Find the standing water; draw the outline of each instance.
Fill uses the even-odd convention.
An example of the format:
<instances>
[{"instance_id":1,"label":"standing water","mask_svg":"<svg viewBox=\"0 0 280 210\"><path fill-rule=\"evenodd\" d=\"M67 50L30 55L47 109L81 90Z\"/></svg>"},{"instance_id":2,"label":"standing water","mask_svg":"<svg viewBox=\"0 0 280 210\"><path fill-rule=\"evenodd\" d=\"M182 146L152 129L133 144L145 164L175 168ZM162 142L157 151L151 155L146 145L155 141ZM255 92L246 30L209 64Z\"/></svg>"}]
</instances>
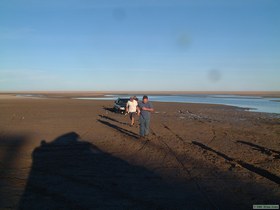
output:
<instances>
[{"instance_id":1,"label":"standing water","mask_svg":"<svg viewBox=\"0 0 280 210\"><path fill-rule=\"evenodd\" d=\"M250 111L269 113L275 113L280 114L280 98L267 98L255 96L251 96L229 95L151 95L149 97L150 101L161 102L169 102L190 103L217 104L234 106L243 108L247 108ZM80 98L76 98L74 99L95 100L115 100L120 97L126 98L130 95L106 95L98 98L94 97ZM137 96L140 100L142 96L138 95Z\"/></svg>"}]
</instances>

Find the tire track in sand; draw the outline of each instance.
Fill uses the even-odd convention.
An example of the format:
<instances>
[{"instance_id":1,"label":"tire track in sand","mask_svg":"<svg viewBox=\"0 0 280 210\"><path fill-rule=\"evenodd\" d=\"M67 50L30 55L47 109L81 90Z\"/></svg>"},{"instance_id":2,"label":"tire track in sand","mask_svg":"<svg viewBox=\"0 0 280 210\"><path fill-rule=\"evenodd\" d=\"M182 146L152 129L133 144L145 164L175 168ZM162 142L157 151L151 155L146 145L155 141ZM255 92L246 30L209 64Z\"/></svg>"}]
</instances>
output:
<instances>
[{"instance_id":1,"label":"tire track in sand","mask_svg":"<svg viewBox=\"0 0 280 210\"><path fill-rule=\"evenodd\" d=\"M173 131L167 126L163 124L164 128L165 128L171 132L174 135L181 141L182 141L185 146L186 144L186 143L197 146L202 149L206 151L208 151L214 154L218 157L220 157L234 165L240 166L240 167L256 174L273 182L277 184L280 184L280 177L264 169L258 167L254 165L241 160L235 159L225 154L206 145L197 141L183 141L185 140Z\"/></svg>"}]
</instances>

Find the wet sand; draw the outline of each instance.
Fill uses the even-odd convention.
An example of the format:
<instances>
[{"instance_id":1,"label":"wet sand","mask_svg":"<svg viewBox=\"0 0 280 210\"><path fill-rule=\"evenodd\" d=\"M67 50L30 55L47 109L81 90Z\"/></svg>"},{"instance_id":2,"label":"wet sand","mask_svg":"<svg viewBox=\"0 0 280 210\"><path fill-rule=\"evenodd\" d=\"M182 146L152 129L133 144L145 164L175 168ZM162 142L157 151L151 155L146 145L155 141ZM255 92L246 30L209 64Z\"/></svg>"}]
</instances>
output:
<instances>
[{"instance_id":1,"label":"wet sand","mask_svg":"<svg viewBox=\"0 0 280 210\"><path fill-rule=\"evenodd\" d=\"M239 108L219 105L168 103L154 103L156 110L152 117L150 137L143 140L138 139L138 127L129 127L129 117L112 112L112 101L95 101L73 100L65 98L50 98L38 99L13 97L12 95L0 99L0 209L167 209L252 209L252 204L280 204L280 115L247 112Z\"/></svg>"}]
</instances>

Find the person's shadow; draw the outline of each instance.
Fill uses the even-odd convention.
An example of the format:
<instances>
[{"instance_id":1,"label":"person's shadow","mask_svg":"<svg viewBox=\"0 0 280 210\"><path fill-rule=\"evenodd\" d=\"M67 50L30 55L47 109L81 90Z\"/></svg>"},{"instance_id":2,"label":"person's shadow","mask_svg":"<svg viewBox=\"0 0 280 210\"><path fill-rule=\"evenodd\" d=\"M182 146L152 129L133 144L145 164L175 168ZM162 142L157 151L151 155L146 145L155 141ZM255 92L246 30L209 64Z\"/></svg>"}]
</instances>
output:
<instances>
[{"instance_id":1,"label":"person's shadow","mask_svg":"<svg viewBox=\"0 0 280 210\"><path fill-rule=\"evenodd\" d=\"M33 151L33 162L27 184L18 207L20 209L104 209L182 209L188 206L192 209L205 209L208 205L202 202L200 197L190 191L182 193L176 186L172 186L164 182L159 176L148 170L142 167L132 165L123 160L112 156L102 151L92 144L88 142L80 140L78 133L73 132L62 135L49 143L42 141L40 146Z\"/></svg>"}]
</instances>

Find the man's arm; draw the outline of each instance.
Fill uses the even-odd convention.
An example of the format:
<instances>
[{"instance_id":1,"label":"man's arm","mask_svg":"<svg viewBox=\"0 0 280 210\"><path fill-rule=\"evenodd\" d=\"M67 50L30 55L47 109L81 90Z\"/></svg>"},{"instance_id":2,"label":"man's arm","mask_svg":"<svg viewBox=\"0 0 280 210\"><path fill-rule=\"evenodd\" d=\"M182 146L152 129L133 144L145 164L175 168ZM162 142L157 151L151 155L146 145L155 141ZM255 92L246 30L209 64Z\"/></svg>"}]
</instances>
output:
<instances>
[{"instance_id":1,"label":"man's arm","mask_svg":"<svg viewBox=\"0 0 280 210\"><path fill-rule=\"evenodd\" d=\"M136 107L138 116L140 116L140 111L141 113L140 108L139 106L138 106Z\"/></svg>"},{"instance_id":2,"label":"man's arm","mask_svg":"<svg viewBox=\"0 0 280 210\"><path fill-rule=\"evenodd\" d=\"M147 107L143 107L142 110L149 111L150 112L154 112L154 109L151 103L149 103L149 108Z\"/></svg>"},{"instance_id":3,"label":"man's arm","mask_svg":"<svg viewBox=\"0 0 280 210\"><path fill-rule=\"evenodd\" d=\"M126 108L126 112L128 112L128 109L129 105L127 101Z\"/></svg>"},{"instance_id":4,"label":"man's arm","mask_svg":"<svg viewBox=\"0 0 280 210\"><path fill-rule=\"evenodd\" d=\"M152 112L154 112L154 108L149 108L143 107L142 110Z\"/></svg>"}]
</instances>

